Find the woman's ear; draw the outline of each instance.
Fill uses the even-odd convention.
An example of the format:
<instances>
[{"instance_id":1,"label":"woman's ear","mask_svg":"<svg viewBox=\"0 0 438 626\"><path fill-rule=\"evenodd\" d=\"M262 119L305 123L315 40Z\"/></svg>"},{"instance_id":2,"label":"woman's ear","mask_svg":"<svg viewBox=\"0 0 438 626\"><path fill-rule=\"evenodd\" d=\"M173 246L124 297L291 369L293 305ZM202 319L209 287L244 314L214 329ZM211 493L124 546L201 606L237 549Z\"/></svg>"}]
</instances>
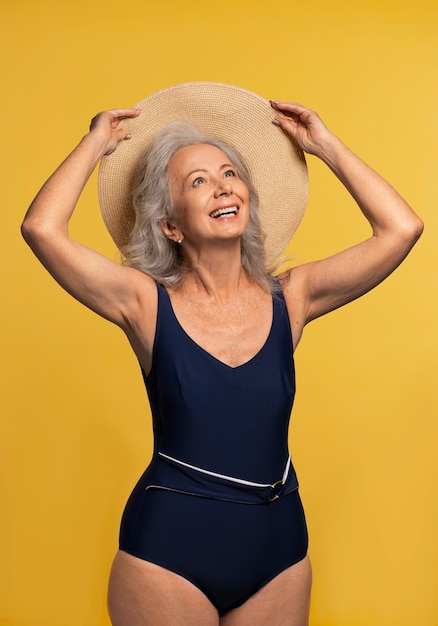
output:
<instances>
[{"instance_id":1,"label":"woman's ear","mask_svg":"<svg viewBox=\"0 0 438 626\"><path fill-rule=\"evenodd\" d=\"M180 243L183 241L184 237L183 233L175 225L170 223L170 222L164 221L160 222L160 227L163 233L167 238L176 243Z\"/></svg>"}]
</instances>

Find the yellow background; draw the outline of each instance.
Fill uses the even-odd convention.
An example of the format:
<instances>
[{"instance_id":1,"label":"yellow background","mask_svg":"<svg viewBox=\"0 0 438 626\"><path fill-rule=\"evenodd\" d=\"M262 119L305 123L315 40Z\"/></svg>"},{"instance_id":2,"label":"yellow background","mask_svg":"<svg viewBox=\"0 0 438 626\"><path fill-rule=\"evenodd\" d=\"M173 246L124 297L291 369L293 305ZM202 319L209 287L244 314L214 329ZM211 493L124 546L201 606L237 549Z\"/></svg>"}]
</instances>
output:
<instances>
[{"instance_id":1,"label":"yellow background","mask_svg":"<svg viewBox=\"0 0 438 626\"><path fill-rule=\"evenodd\" d=\"M373 293L309 326L297 353L298 397L293 417L291 443L307 514L314 575L311 626L437 626L438 618L437 293L437 88L438 8L431 0L342 0L302 2L138 0L128 2L96 0L1 0L1 140L2 212L1 401L0 626L109 626L105 604L107 574L117 545L119 520L127 495L149 459L151 448L150 416L139 369L121 332L65 295L33 257L18 234L21 217L39 186L86 131L91 117L100 109L131 105L160 88L184 81L207 80L238 84L269 98L297 100L319 111L325 122L401 191L427 223L425 234L404 265ZM312 189L308 212L288 252L299 262L330 254L368 235L366 224L340 184L314 158L308 158ZM84 194L72 225L73 235L114 258L117 253L99 218L95 176Z\"/></svg>"}]
</instances>

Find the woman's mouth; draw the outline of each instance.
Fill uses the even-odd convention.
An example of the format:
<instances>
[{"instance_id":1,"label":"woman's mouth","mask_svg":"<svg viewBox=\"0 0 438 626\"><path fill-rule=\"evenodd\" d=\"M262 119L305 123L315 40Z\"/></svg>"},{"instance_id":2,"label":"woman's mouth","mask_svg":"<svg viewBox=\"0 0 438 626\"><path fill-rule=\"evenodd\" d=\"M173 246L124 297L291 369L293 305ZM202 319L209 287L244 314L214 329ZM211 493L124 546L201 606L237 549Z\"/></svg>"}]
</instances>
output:
<instances>
[{"instance_id":1,"label":"woman's mouth","mask_svg":"<svg viewBox=\"0 0 438 626\"><path fill-rule=\"evenodd\" d=\"M211 213L210 216L211 217L216 219L227 216L233 216L237 215L238 209L237 205L231 205L233 206L224 207L216 210Z\"/></svg>"}]
</instances>

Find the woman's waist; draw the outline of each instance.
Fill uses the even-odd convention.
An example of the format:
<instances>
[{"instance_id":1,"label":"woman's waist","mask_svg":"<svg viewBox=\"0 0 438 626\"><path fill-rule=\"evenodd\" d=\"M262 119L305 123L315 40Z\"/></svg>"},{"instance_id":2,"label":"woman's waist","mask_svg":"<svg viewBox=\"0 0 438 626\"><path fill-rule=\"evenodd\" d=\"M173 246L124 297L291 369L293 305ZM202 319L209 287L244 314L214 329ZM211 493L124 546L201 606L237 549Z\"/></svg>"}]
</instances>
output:
<instances>
[{"instance_id":1,"label":"woman's waist","mask_svg":"<svg viewBox=\"0 0 438 626\"><path fill-rule=\"evenodd\" d=\"M249 433L247 429L228 429L225 435L222 429L217 429L211 423L209 428L192 429L188 427L175 429L167 428L162 432L155 432L155 454L162 453L167 456L197 468L203 469L214 473L237 477L258 483L271 483L277 481L282 474L289 454L288 437L288 432L286 428L259 429L256 425Z\"/></svg>"},{"instance_id":2,"label":"woman's waist","mask_svg":"<svg viewBox=\"0 0 438 626\"><path fill-rule=\"evenodd\" d=\"M260 504L274 501L298 488L298 482L289 453L284 459L273 480L272 473L266 480L260 479L260 473L256 480L247 475L230 474L213 470L193 464L184 459L177 458L160 451L154 457L146 473L147 479L144 485L146 490L155 489L174 491L191 495L215 499L252 504Z\"/></svg>"}]
</instances>

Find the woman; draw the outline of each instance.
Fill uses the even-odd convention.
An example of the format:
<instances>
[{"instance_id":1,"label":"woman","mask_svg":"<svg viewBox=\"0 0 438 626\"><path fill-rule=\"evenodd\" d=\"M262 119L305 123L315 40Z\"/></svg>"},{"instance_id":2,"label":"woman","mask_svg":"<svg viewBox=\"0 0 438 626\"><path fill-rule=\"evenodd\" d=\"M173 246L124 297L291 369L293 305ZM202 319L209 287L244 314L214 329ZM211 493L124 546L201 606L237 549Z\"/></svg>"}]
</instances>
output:
<instances>
[{"instance_id":1,"label":"woman","mask_svg":"<svg viewBox=\"0 0 438 626\"><path fill-rule=\"evenodd\" d=\"M327 129L317 114L296 103L272 102L274 130L304 151L323 160L349 191L373 229L370 238L332 257L292 268L274 281L266 268L257 213L257 198L242 160L232 147L183 126L168 126L150 145L140 168L133 200L137 219L130 239L123 248L128 261L121 266L68 238L68 223L87 180L102 157L121 149L124 139L135 138L134 123L149 124L145 109L118 109L95 116L88 134L40 190L24 219L23 235L40 260L65 289L87 306L124 329L143 370L154 419L155 456L130 497L123 516L119 551L114 561L109 584L109 610L114 626L307 625L311 582L305 522L287 446L287 426L295 388L292 355L306 323L364 294L386 278L403 260L422 232L422 222L396 191ZM153 201L151 188L155 186L168 199ZM145 247L154 241L161 242L151 255Z\"/></svg>"}]
</instances>

